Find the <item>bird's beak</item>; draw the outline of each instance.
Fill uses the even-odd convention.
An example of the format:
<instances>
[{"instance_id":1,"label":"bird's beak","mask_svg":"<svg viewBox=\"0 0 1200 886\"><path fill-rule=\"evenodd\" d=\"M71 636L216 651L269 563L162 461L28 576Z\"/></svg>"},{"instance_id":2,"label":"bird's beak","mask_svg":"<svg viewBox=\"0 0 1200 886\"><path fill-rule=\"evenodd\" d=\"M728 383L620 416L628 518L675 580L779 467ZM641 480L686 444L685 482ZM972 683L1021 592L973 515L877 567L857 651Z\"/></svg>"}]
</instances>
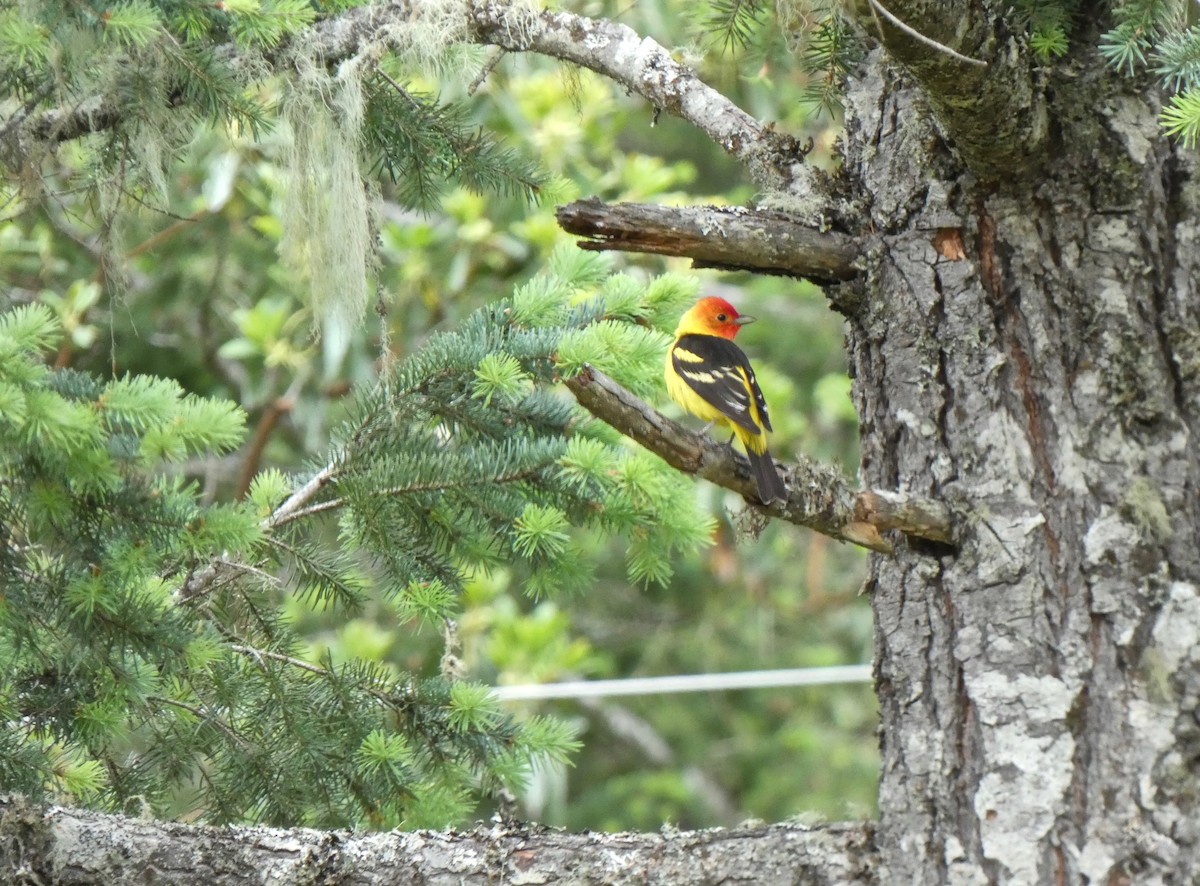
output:
<instances>
[{"instance_id":1,"label":"bird's beak","mask_svg":"<svg viewBox=\"0 0 1200 886\"><path fill-rule=\"evenodd\" d=\"M734 324L738 326L743 326L755 322L757 318L743 314L733 321Z\"/></svg>"}]
</instances>

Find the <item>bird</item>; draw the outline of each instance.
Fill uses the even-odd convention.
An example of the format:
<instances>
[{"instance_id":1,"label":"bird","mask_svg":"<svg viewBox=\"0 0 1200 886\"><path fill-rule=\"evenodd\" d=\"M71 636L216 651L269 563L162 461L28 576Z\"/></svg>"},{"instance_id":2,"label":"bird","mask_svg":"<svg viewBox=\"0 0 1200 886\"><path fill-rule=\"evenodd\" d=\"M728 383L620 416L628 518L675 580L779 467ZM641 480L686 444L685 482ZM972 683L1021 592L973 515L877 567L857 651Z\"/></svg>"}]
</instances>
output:
<instances>
[{"instance_id":1,"label":"bird","mask_svg":"<svg viewBox=\"0 0 1200 886\"><path fill-rule=\"evenodd\" d=\"M726 300L711 296L702 299L682 315L666 357L664 373L669 397L687 412L703 420L729 428L744 447L756 480L759 499L765 504L787 499L785 486L767 446L767 433L771 427L766 403L748 359L733 340L742 327L756 319L740 313Z\"/></svg>"}]
</instances>

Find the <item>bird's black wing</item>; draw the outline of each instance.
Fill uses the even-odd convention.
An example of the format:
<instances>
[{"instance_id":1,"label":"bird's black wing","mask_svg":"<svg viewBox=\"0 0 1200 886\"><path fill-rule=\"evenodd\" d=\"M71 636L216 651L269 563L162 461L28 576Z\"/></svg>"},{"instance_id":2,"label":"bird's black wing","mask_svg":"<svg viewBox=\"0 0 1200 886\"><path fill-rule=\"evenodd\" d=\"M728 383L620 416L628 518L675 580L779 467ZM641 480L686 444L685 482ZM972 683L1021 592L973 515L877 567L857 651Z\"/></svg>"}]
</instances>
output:
<instances>
[{"instance_id":1,"label":"bird's black wing","mask_svg":"<svg viewBox=\"0 0 1200 886\"><path fill-rule=\"evenodd\" d=\"M755 419L756 411L766 430L771 430L766 404L747 357L736 344L726 338L710 335L689 334L679 337L672 350L672 366L690 388L735 424L756 434L760 431Z\"/></svg>"}]
</instances>

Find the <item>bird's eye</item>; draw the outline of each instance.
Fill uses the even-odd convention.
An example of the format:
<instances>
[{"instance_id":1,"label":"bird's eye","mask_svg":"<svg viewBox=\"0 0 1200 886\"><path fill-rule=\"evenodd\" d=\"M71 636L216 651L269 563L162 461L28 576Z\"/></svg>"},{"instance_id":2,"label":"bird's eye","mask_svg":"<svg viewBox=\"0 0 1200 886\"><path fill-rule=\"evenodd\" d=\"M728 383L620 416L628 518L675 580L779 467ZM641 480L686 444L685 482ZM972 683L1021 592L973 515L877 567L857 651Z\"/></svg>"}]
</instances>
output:
<instances>
[{"instance_id":1,"label":"bird's eye","mask_svg":"<svg viewBox=\"0 0 1200 886\"><path fill-rule=\"evenodd\" d=\"M723 313L719 313L716 318L718 322L726 322L728 319L727 315Z\"/></svg>"}]
</instances>

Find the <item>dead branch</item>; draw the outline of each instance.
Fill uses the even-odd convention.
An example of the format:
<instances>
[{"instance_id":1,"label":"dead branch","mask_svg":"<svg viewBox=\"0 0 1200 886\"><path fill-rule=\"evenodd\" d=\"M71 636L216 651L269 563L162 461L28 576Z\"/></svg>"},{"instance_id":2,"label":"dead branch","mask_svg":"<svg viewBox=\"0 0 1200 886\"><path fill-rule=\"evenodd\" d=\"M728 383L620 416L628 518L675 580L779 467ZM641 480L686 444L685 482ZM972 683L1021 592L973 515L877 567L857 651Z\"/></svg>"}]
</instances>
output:
<instances>
[{"instance_id":1,"label":"dead branch","mask_svg":"<svg viewBox=\"0 0 1200 886\"><path fill-rule=\"evenodd\" d=\"M557 209L556 218L566 232L587 238L578 243L581 248L594 251L613 250L691 257L695 266L806 278L819 285L845 281L856 275L855 263L859 250L855 239L845 234L820 231L778 211L729 207L671 207L648 204L608 204L594 198L571 203Z\"/></svg>"}]
</instances>

